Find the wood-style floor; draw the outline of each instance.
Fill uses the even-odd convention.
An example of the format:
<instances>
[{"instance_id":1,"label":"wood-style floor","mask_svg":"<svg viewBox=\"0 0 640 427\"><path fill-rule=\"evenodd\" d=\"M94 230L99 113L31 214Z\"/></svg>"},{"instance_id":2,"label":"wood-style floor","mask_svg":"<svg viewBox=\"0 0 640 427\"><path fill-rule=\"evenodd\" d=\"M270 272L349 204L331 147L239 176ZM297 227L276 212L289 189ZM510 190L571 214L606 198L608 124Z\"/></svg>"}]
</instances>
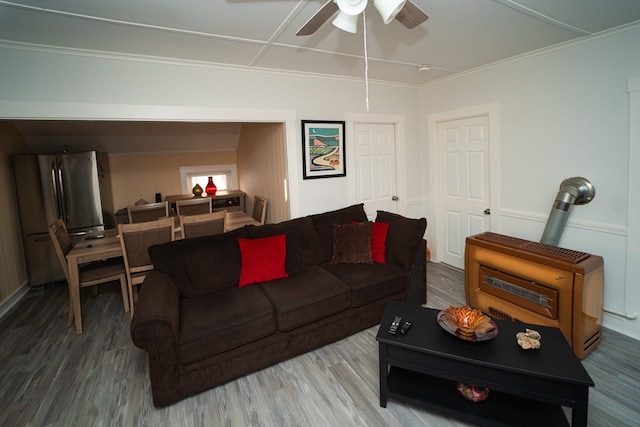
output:
<instances>
[{"instance_id":1,"label":"wood-style floor","mask_svg":"<svg viewBox=\"0 0 640 427\"><path fill-rule=\"evenodd\" d=\"M83 289L82 300L84 334L77 336L73 328L65 328L68 302L66 287L59 286L44 291L30 292L0 323L0 426L357 426L463 426L467 424L444 418L421 409L390 400L386 409L379 407L378 384L377 327L370 328L346 339L242 378L163 409L155 409L152 404L144 352L132 345L129 333L129 314L124 312L118 288L107 286L97 297ZM582 362L597 385L590 391L589 426L638 426L640 421L640 342L606 329L601 345ZM463 272L431 262L428 266L428 307L439 308L464 304Z\"/></svg>"}]
</instances>

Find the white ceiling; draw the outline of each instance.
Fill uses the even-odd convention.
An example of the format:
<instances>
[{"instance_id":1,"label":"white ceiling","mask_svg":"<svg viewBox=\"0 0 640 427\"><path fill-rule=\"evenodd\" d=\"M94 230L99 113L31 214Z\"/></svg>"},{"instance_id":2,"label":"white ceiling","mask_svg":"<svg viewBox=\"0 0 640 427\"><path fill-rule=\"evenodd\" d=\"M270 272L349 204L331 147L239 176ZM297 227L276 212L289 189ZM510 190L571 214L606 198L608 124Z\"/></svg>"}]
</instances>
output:
<instances>
[{"instance_id":1,"label":"white ceiling","mask_svg":"<svg viewBox=\"0 0 640 427\"><path fill-rule=\"evenodd\" d=\"M357 35L341 31L328 22L311 36L295 36L296 31L324 4L325 0L22 0L8 1L0 0L0 40L87 50L212 63L259 69L287 70L362 78L364 46L362 19ZM367 47L369 59L369 78L417 85L500 60L640 20L640 0L411 0L431 18L411 31L396 21L385 26L375 8L367 7ZM430 64L433 71L426 73L416 70L419 64Z\"/></svg>"},{"instance_id":2,"label":"white ceiling","mask_svg":"<svg viewBox=\"0 0 640 427\"><path fill-rule=\"evenodd\" d=\"M313 35L301 37L294 34L324 4L325 0L24 0L7 1L0 0L0 41L85 50L100 53L139 55L152 58L202 62L262 70L289 71L364 79L364 42L362 18L357 35L341 31L328 22ZM414 4L428 14L430 19L410 31L395 20L385 26L374 7L366 8L366 40L369 65L369 79L419 86L438 79L508 58L603 31L640 20L640 0L412 0ZM418 65L431 65L431 72L419 72ZM30 139L25 123L25 139Z\"/></svg>"}]
</instances>

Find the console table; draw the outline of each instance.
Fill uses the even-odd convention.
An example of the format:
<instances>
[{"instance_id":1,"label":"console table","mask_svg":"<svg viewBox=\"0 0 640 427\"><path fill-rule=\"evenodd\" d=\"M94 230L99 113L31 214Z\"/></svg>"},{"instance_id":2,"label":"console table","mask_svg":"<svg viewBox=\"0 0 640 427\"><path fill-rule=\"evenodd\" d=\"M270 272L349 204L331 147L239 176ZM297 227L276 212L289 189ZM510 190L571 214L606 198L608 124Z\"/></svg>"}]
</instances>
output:
<instances>
[{"instance_id":1,"label":"console table","mask_svg":"<svg viewBox=\"0 0 640 427\"><path fill-rule=\"evenodd\" d=\"M561 406L572 407L572 426L587 426L589 389L594 383L572 350L559 329L507 321L495 320L499 333L494 339L482 342L469 342L453 336L440 327L436 319L438 310L400 303L390 303L387 307L376 338L379 343L380 407L386 407L388 398L419 404L445 415L481 425L500 426L565 426L569 425ZM484 402L474 403L463 398L455 388L455 381L490 388L490 394ZM538 330L542 336L540 350L523 350L517 344L515 335L527 327ZM396 314L413 325L405 335L388 333Z\"/></svg>"},{"instance_id":2,"label":"console table","mask_svg":"<svg viewBox=\"0 0 640 427\"><path fill-rule=\"evenodd\" d=\"M207 196L203 193L203 197L211 197L212 211L226 210L230 212L235 211L245 212L245 201L246 193L239 190L218 190L214 196ZM166 196L165 199L170 205L171 212L176 212L176 201L179 200L191 199L195 197L193 194L186 194L182 195L174 195Z\"/></svg>"}]
</instances>

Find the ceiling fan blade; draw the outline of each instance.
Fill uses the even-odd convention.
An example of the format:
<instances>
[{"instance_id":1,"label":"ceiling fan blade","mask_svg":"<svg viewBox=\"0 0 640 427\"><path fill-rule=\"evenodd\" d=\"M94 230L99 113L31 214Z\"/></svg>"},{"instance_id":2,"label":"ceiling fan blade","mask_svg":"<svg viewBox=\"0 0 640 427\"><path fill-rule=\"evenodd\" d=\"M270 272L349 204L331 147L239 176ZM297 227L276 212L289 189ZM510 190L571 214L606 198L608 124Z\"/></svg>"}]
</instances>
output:
<instances>
[{"instance_id":1,"label":"ceiling fan blade","mask_svg":"<svg viewBox=\"0 0 640 427\"><path fill-rule=\"evenodd\" d=\"M430 17L420 9L408 0L395 18L397 20L408 29L412 29L426 21Z\"/></svg>"},{"instance_id":2,"label":"ceiling fan blade","mask_svg":"<svg viewBox=\"0 0 640 427\"><path fill-rule=\"evenodd\" d=\"M297 36L301 36L310 35L314 33L328 20L329 20L334 13L339 10L338 6L333 0L329 0L323 5L321 9L317 12L300 28L296 34Z\"/></svg>"}]
</instances>

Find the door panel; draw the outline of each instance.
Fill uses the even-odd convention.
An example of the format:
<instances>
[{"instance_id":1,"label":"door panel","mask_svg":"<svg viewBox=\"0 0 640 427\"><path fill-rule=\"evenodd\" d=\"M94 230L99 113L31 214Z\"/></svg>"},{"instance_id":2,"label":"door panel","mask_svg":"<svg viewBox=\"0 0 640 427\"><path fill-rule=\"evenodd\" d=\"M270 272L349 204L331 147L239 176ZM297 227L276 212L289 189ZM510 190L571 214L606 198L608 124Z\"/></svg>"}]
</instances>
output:
<instances>
[{"instance_id":1,"label":"door panel","mask_svg":"<svg viewBox=\"0 0 640 427\"><path fill-rule=\"evenodd\" d=\"M377 210L381 210L398 213L396 192L397 192L395 147L395 124L379 124L363 123L354 125L356 147L357 183L357 195L358 201L363 203L370 219L374 219Z\"/></svg>"},{"instance_id":2,"label":"door panel","mask_svg":"<svg viewBox=\"0 0 640 427\"><path fill-rule=\"evenodd\" d=\"M359 200L364 203L371 202L374 196L373 191L373 184L372 180L373 172L373 167L371 163L372 159L371 156L366 155L362 155L358 157L357 169L358 167L358 176Z\"/></svg>"},{"instance_id":3,"label":"door panel","mask_svg":"<svg viewBox=\"0 0 640 427\"><path fill-rule=\"evenodd\" d=\"M446 220L446 247L445 252L450 255L459 257L462 256L462 247L460 242L461 220L461 216L459 212L451 211L447 211L445 216Z\"/></svg>"},{"instance_id":4,"label":"door panel","mask_svg":"<svg viewBox=\"0 0 640 427\"><path fill-rule=\"evenodd\" d=\"M489 166L489 122L487 116L476 117L447 121L438 123L439 141L442 169L442 182L444 189L441 200L444 213L445 246L442 261L458 268L464 268L464 245L466 237L489 230L489 216L484 214L485 209L490 208Z\"/></svg>"},{"instance_id":5,"label":"door panel","mask_svg":"<svg viewBox=\"0 0 640 427\"><path fill-rule=\"evenodd\" d=\"M456 197L458 198L461 197L460 180L459 181L460 173L460 166L459 153L446 153L445 171L446 177L446 195L453 198Z\"/></svg>"}]
</instances>

